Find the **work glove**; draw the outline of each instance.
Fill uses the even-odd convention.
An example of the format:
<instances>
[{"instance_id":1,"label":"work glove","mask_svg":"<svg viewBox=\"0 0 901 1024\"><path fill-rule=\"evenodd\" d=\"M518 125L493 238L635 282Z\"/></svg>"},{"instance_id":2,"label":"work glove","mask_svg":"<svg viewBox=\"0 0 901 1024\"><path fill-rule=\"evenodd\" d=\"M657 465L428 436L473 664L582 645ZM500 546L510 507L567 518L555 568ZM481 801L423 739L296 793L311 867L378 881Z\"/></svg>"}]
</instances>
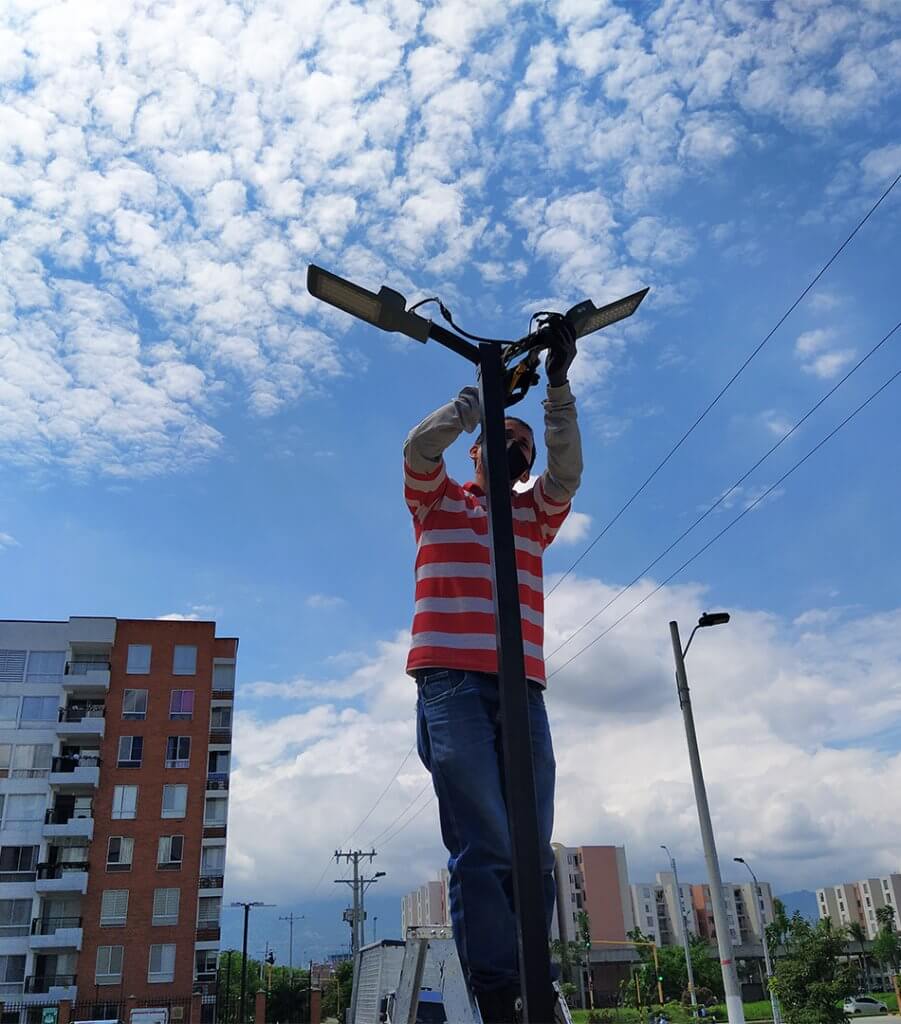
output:
<instances>
[{"instance_id":1,"label":"work glove","mask_svg":"<svg viewBox=\"0 0 901 1024\"><path fill-rule=\"evenodd\" d=\"M567 382L568 371L576 355L576 337L574 329L563 316L555 316L544 329L550 331L550 342L545 362L546 375L549 386L556 387L563 385Z\"/></svg>"}]
</instances>

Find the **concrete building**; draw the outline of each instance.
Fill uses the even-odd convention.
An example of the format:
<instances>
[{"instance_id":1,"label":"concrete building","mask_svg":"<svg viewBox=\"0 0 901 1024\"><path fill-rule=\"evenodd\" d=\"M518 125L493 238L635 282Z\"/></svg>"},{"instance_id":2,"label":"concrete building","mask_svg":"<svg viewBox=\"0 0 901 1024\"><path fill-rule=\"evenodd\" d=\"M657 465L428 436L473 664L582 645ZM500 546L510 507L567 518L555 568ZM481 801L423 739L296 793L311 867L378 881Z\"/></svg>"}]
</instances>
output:
<instances>
[{"instance_id":1,"label":"concrete building","mask_svg":"<svg viewBox=\"0 0 901 1024\"><path fill-rule=\"evenodd\" d=\"M450 926L449 898L448 894L449 872L443 868L437 879L425 883L401 898L402 934L405 935L408 927L425 925Z\"/></svg>"},{"instance_id":2,"label":"concrete building","mask_svg":"<svg viewBox=\"0 0 901 1024\"><path fill-rule=\"evenodd\" d=\"M625 848L617 846L590 846L568 847L553 843L556 861L557 902L556 923L558 937L565 941L575 941L579 935L579 913L584 910L588 916L592 941L604 943L625 940L628 932L635 926L629 888Z\"/></svg>"},{"instance_id":3,"label":"concrete building","mask_svg":"<svg viewBox=\"0 0 901 1024\"><path fill-rule=\"evenodd\" d=\"M75 617L63 622L0 621L0 953L0 999L7 1003L87 998L103 1001L190 996L193 988L214 992L225 853L232 710L237 640L215 637L215 623Z\"/></svg>"},{"instance_id":4,"label":"concrete building","mask_svg":"<svg viewBox=\"0 0 901 1024\"><path fill-rule=\"evenodd\" d=\"M894 909L896 930L901 927L901 873L869 878L817 889L817 902L820 918L830 918L837 927L860 923L870 941L875 938L879 930L879 923L875 912L882 907L890 906Z\"/></svg>"},{"instance_id":5,"label":"concrete building","mask_svg":"<svg viewBox=\"0 0 901 1024\"><path fill-rule=\"evenodd\" d=\"M678 900L673 872L659 872L654 883L635 884L630 887L634 918L641 931L659 945L676 945L682 941L679 904L680 900L690 935L698 936L699 932L697 918L692 898L692 886L680 884Z\"/></svg>"}]
</instances>

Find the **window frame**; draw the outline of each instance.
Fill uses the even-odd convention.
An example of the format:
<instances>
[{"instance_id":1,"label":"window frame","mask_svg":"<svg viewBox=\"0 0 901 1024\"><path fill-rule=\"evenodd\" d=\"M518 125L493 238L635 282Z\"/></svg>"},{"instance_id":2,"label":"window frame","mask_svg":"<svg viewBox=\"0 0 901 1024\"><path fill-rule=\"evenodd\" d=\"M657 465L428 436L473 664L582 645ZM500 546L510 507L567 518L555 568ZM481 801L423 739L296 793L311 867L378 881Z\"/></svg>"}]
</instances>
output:
<instances>
[{"instance_id":1,"label":"window frame","mask_svg":"<svg viewBox=\"0 0 901 1024\"><path fill-rule=\"evenodd\" d=\"M99 923L101 927L124 927L127 923L129 897L130 889L104 889L102 891L99 918ZM123 893L125 906L124 913L104 918L104 905L108 896L114 896L120 898Z\"/></svg>"},{"instance_id":2,"label":"window frame","mask_svg":"<svg viewBox=\"0 0 901 1024\"><path fill-rule=\"evenodd\" d=\"M184 862L184 856L185 838L183 834L175 834L171 835L160 836L158 841L157 864L157 869L168 870L179 870L182 866ZM179 859L175 861L172 857L172 846L177 839L179 842ZM163 849L163 844L167 844L168 856L168 860L161 860L161 856Z\"/></svg>"},{"instance_id":3,"label":"window frame","mask_svg":"<svg viewBox=\"0 0 901 1024\"><path fill-rule=\"evenodd\" d=\"M193 715L195 704L195 689L173 688L170 693L169 719L175 721L192 721ZM190 711L179 710L174 712L173 708L176 694L181 695L184 700L183 695L190 694Z\"/></svg>"},{"instance_id":4,"label":"window frame","mask_svg":"<svg viewBox=\"0 0 901 1024\"><path fill-rule=\"evenodd\" d=\"M141 721L146 720L149 701L149 690L146 688L126 688L123 693L122 706L122 719L132 721ZM139 695L143 693L144 711L130 710L126 710L126 701L130 695Z\"/></svg>"},{"instance_id":5,"label":"window frame","mask_svg":"<svg viewBox=\"0 0 901 1024\"><path fill-rule=\"evenodd\" d=\"M117 835L108 837L106 857L106 870L116 872L130 871L133 864L135 841L133 837ZM127 861L120 859L114 861L110 859L111 847L113 842L119 842L119 858L121 858L124 846L128 843L129 857Z\"/></svg>"},{"instance_id":6,"label":"window frame","mask_svg":"<svg viewBox=\"0 0 901 1024\"><path fill-rule=\"evenodd\" d=\"M149 948L147 981L151 984L164 983L170 984L174 981L177 959L177 943L152 943ZM164 950L170 948L171 971L158 970L157 973L153 971L154 950ZM159 967L163 968L163 955L161 951Z\"/></svg>"},{"instance_id":7,"label":"window frame","mask_svg":"<svg viewBox=\"0 0 901 1024\"><path fill-rule=\"evenodd\" d=\"M113 792L113 801L110 814L112 820L134 820L137 816L137 807L139 795L139 786L135 784L115 784ZM124 813L126 802L124 798L129 795L130 791L134 791L131 813Z\"/></svg>"},{"instance_id":8,"label":"window frame","mask_svg":"<svg viewBox=\"0 0 901 1024\"><path fill-rule=\"evenodd\" d=\"M161 800L161 819L172 820L182 820L186 818L187 814L188 792L188 785L185 783L167 783L163 785ZM183 791L183 805L181 811L176 810L175 812L166 809L166 799L167 791L179 791Z\"/></svg>"},{"instance_id":9,"label":"window frame","mask_svg":"<svg viewBox=\"0 0 901 1024\"><path fill-rule=\"evenodd\" d=\"M127 652L126 669L126 675L146 675L150 674L152 662L152 644L129 644ZM146 651L146 667L142 667L144 663L143 659L139 660L138 651ZM135 653L133 662L133 652Z\"/></svg>"},{"instance_id":10,"label":"window frame","mask_svg":"<svg viewBox=\"0 0 901 1024\"><path fill-rule=\"evenodd\" d=\"M197 676L197 666L198 646L195 644L176 644L173 648L172 674L178 676ZM184 652L186 651L193 651L193 656L185 660L185 665L179 665L179 652ZM186 667L190 663L190 668Z\"/></svg>"},{"instance_id":11,"label":"window frame","mask_svg":"<svg viewBox=\"0 0 901 1024\"><path fill-rule=\"evenodd\" d=\"M138 769L142 768L144 735L123 735L119 737L119 743L117 753L117 768L132 769ZM129 752L131 756L126 758L122 758L123 744L129 743L130 747ZM134 757L136 745L138 749L138 757Z\"/></svg>"},{"instance_id":12,"label":"window frame","mask_svg":"<svg viewBox=\"0 0 901 1024\"><path fill-rule=\"evenodd\" d=\"M191 747L191 735L171 735L167 737L166 753L164 765L168 769L186 769L190 767ZM174 752L176 756L171 758L173 740L175 748ZM183 745L186 745L186 751L181 749ZM182 753L186 753L184 757L178 756Z\"/></svg>"},{"instance_id":13,"label":"window frame","mask_svg":"<svg viewBox=\"0 0 901 1024\"><path fill-rule=\"evenodd\" d=\"M177 926L179 922L180 908L180 898L181 890L177 887L158 887L154 889L152 900L152 926L169 927ZM174 913L157 913L157 901L161 894L171 894L175 893L174 904ZM165 899L169 901L172 897L166 895Z\"/></svg>"},{"instance_id":14,"label":"window frame","mask_svg":"<svg viewBox=\"0 0 901 1024\"><path fill-rule=\"evenodd\" d=\"M120 985L122 980L124 964L124 945L98 945L95 963L95 985ZM105 959L108 970L101 974L100 970L101 962L101 956L106 950ZM118 971L114 972L112 968L116 951L118 951Z\"/></svg>"}]
</instances>

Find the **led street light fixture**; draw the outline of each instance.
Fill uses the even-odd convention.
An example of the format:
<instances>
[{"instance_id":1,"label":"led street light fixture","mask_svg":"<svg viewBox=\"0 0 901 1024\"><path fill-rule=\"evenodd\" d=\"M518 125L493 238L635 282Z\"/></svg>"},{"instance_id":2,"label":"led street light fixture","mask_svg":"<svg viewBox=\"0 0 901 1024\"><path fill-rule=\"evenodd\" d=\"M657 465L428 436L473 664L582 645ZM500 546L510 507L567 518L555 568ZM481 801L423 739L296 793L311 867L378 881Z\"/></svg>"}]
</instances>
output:
<instances>
[{"instance_id":1,"label":"led street light fixture","mask_svg":"<svg viewBox=\"0 0 901 1024\"><path fill-rule=\"evenodd\" d=\"M577 338L587 335L628 317L634 313L650 288L645 288L600 308L596 307L591 300L585 300L569 310L566 314L566 318L575 331Z\"/></svg>"},{"instance_id":2,"label":"led street light fixture","mask_svg":"<svg viewBox=\"0 0 901 1024\"><path fill-rule=\"evenodd\" d=\"M314 297L385 331L400 333L424 343L428 339L430 321L406 310L406 301L403 295L385 286L376 294L314 265L309 265L307 277L307 288Z\"/></svg>"},{"instance_id":3,"label":"led street light fixture","mask_svg":"<svg viewBox=\"0 0 901 1024\"><path fill-rule=\"evenodd\" d=\"M717 613L705 613L698 619L698 627L707 627L726 624L730 621L730 617L729 613L723 612Z\"/></svg>"}]
</instances>

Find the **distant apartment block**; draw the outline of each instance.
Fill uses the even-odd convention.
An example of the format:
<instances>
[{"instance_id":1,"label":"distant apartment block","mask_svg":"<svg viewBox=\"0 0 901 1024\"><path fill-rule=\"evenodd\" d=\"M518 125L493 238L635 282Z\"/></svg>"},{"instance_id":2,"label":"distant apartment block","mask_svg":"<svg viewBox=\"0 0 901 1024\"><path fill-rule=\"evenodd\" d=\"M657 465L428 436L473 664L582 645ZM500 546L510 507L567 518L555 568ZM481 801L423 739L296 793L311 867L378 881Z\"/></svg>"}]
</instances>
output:
<instances>
[{"instance_id":1,"label":"distant apartment block","mask_svg":"<svg viewBox=\"0 0 901 1024\"><path fill-rule=\"evenodd\" d=\"M401 934L405 935L408 927L429 925L442 926L450 926L450 917L448 891L449 873L443 868L437 879L425 883L401 898Z\"/></svg>"},{"instance_id":2,"label":"distant apartment block","mask_svg":"<svg viewBox=\"0 0 901 1024\"><path fill-rule=\"evenodd\" d=\"M680 884L677 896L674 875L670 872L659 872L654 883L634 884L630 886L634 918L640 930L659 946L681 944L682 936L680 917L680 905L690 936L700 935L697 916L693 902L692 886Z\"/></svg>"},{"instance_id":3,"label":"distant apartment block","mask_svg":"<svg viewBox=\"0 0 901 1024\"><path fill-rule=\"evenodd\" d=\"M880 926L875 911L884 906L891 906L895 913L895 928L901 928L901 874L895 873L889 875L869 878L818 889L816 893L820 919L829 917L837 927L860 923L870 941L876 937Z\"/></svg>"},{"instance_id":4,"label":"distant apartment block","mask_svg":"<svg viewBox=\"0 0 901 1024\"><path fill-rule=\"evenodd\" d=\"M573 942L579 937L579 915L583 910L588 916L592 941L611 942L627 939L627 933L635 927L632 903L630 896L625 848L618 846L591 846L569 847L554 843L556 865L555 870L557 890L556 914L551 937Z\"/></svg>"},{"instance_id":5,"label":"distant apartment block","mask_svg":"<svg viewBox=\"0 0 901 1024\"><path fill-rule=\"evenodd\" d=\"M48 999L140 1000L214 992L226 843L232 719L237 639L215 637L215 623L74 617L62 622L0 621L0 996L3 1002L47 1003Z\"/></svg>"}]
</instances>

